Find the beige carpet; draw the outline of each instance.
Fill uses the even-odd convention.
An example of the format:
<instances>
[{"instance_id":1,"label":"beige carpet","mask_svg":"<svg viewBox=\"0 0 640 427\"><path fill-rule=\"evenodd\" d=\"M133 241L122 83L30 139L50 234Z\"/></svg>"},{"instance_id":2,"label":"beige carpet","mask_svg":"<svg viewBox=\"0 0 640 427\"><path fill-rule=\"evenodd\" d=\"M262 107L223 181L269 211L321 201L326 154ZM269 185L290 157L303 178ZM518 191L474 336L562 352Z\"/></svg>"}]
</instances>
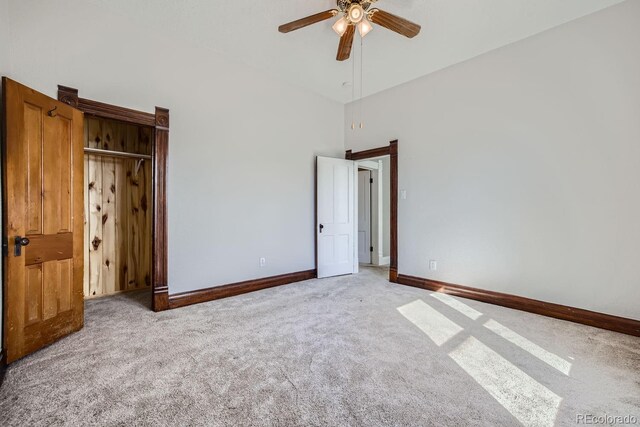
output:
<instances>
[{"instance_id":1,"label":"beige carpet","mask_svg":"<svg viewBox=\"0 0 640 427\"><path fill-rule=\"evenodd\" d=\"M456 299L386 282L380 270L366 269L360 275L321 280L313 280L157 314L148 309L148 294L125 295L86 302L86 326L82 331L10 366L0 392L0 426L53 425L122 425L331 426L526 425L535 426L574 425L584 416L636 416L640 425L640 339L464 299Z\"/></svg>"}]
</instances>

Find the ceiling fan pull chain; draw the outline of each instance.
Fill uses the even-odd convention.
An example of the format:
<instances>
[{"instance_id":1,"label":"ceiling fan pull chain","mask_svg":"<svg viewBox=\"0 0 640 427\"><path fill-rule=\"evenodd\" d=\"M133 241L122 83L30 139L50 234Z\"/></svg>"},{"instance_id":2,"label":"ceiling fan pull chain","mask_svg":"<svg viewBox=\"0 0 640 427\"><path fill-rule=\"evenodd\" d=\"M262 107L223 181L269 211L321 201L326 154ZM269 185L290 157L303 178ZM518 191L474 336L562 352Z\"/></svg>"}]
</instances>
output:
<instances>
[{"instance_id":1,"label":"ceiling fan pull chain","mask_svg":"<svg viewBox=\"0 0 640 427\"><path fill-rule=\"evenodd\" d=\"M360 129L363 129L363 73L363 38L361 35L360 40Z\"/></svg>"},{"instance_id":2,"label":"ceiling fan pull chain","mask_svg":"<svg viewBox=\"0 0 640 427\"><path fill-rule=\"evenodd\" d=\"M351 82L352 92L351 103L352 105L351 110L352 120L351 129L355 131L355 54L354 56L351 60L352 64L352 77Z\"/></svg>"}]
</instances>

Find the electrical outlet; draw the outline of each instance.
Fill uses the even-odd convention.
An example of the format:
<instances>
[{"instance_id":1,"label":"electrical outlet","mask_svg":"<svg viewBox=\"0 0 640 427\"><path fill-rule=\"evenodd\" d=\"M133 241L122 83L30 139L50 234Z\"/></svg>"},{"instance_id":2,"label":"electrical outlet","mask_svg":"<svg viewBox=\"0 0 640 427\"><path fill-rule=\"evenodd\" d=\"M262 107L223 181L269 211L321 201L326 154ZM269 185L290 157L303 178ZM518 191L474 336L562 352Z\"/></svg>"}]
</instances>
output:
<instances>
[{"instance_id":1,"label":"electrical outlet","mask_svg":"<svg viewBox=\"0 0 640 427\"><path fill-rule=\"evenodd\" d=\"M266 265L266 258L262 257L259 259L259 263L260 267L265 267Z\"/></svg>"},{"instance_id":2,"label":"electrical outlet","mask_svg":"<svg viewBox=\"0 0 640 427\"><path fill-rule=\"evenodd\" d=\"M405 190L401 190L400 192L400 196L402 200L406 200L407 198L407 191Z\"/></svg>"},{"instance_id":3,"label":"electrical outlet","mask_svg":"<svg viewBox=\"0 0 640 427\"><path fill-rule=\"evenodd\" d=\"M429 263L429 269L433 271L436 271L437 269L437 261L435 260L430 260Z\"/></svg>"}]
</instances>

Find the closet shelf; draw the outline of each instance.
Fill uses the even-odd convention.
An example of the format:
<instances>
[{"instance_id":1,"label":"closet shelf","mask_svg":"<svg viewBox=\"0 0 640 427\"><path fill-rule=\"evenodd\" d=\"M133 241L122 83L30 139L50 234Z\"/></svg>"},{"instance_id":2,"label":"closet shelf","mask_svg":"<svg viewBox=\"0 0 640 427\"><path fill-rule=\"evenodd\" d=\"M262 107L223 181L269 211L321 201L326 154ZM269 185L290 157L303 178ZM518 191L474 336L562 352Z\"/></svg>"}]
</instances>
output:
<instances>
[{"instance_id":1,"label":"closet shelf","mask_svg":"<svg viewBox=\"0 0 640 427\"><path fill-rule=\"evenodd\" d=\"M120 151L106 150L102 149L85 147L84 149L84 153L91 154L106 156L115 157L129 158L144 159L152 159L151 155L131 153L127 152Z\"/></svg>"}]
</instances>

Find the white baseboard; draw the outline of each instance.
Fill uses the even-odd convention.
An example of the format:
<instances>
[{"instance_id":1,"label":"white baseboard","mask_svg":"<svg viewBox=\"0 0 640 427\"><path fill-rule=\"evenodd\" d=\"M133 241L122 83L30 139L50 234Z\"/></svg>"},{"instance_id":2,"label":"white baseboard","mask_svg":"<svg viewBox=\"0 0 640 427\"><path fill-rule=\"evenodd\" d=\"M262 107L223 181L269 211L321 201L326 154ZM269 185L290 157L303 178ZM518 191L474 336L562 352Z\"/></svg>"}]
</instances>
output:
<instances>
[{"instance_id":1,"label":"white baseboard","mask_svg":"<svg viewBox=\"0 0 640 427\"><path fill-rule=\"evenodd\" d=\"M379 265L389 265L390 263L390 256L386 256L388 257L383 257L379 259Z\"/></svg>"}]
</instances>

